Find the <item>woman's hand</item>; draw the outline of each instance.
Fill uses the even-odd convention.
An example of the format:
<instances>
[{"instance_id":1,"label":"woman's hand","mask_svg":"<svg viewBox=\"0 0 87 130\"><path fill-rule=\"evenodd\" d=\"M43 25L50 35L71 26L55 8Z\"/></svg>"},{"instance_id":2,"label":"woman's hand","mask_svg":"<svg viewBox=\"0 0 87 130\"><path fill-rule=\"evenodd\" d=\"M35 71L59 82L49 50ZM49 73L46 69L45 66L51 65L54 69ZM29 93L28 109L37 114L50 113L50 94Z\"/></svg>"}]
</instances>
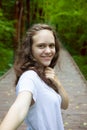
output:
<instances>
[{"instance_id":1,"label":"woman's hand","mask_svg":"<svg viewBox=\"0 0 87 130\"><path fill-rule=\"evenodd\" d=\"M55 80L55 74L54 69L50 68L51 67L46 67L45 72L45 74L46 78L47 78L53 81Z\"/></svg>"},{"instance_id":2,"label":"woman's hand","mask_svg":"<svg viewBox=\"0 0 87 130\"><path fill-rule=\"evenodd\" d=\"M60 85L60 83L57 76L56 75L54 69L49 67L46 67L45 72L45 74L46 78L50 79L57 87L57 89Z\"/></svg>"},{"instance_id":3,"label":"woman's hand","mask_svg":"<svg viewBox=\"0 0 87 130\"><path fill-rule=\"evenodd\" d=\"M64 88L61 84L60 82L55 74L54 69L53 69L49 67L48 66L45 70L45 74L46 78L50 79L55 85L58 90L59 93L62 99L61 108L66 109L67 109L69 102L69 101L67 93Z\"/></svg>"}]
</instances>

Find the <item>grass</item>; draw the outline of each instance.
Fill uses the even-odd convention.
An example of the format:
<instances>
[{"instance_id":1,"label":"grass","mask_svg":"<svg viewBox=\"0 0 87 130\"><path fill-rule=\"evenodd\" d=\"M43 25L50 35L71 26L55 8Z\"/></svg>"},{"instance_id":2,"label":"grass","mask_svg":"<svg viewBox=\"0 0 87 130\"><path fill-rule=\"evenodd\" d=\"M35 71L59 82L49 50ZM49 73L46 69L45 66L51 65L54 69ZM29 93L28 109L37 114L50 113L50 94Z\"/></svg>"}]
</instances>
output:
<instances>
[{"instance_id":1,"label":"grass","mask_svg":"<svg viewBox=\"0 0 87 130\"><path fill-rule=\"evenodd\" d=\"M74 55L73 58L77 64L84 76L87 81L87 56Z\"/></svg>"}]
</instances>

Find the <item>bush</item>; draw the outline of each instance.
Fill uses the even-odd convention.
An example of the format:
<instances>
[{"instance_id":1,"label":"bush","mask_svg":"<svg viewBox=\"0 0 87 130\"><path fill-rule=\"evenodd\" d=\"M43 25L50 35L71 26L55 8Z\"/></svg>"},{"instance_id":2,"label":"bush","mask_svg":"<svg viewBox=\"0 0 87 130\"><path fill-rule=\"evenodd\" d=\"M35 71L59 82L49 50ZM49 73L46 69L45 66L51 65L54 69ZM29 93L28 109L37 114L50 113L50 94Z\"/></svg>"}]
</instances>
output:
<instances>
[{"instance_id":1,"label":"bush","mask_svg":"<svg viewBox=\"0 0 87 130\"><path fill-rule=\"evenodd\" d=\"M87 79L87 56L82 56L77 55L73 56L73 57L75 61L79 67L85 78Z\"/></svg>"},{"instance_id":2,"label":"bush","mask_svg":"<svg viewBox=\"0 0 87 130\"><path fill-rule=\"evenodd\" d=\"M9 49L4 49L4 48L0 46L0 76L4 74L11 66L12 68L13 60L13 51Z\"/></svg>"}]
</instances>

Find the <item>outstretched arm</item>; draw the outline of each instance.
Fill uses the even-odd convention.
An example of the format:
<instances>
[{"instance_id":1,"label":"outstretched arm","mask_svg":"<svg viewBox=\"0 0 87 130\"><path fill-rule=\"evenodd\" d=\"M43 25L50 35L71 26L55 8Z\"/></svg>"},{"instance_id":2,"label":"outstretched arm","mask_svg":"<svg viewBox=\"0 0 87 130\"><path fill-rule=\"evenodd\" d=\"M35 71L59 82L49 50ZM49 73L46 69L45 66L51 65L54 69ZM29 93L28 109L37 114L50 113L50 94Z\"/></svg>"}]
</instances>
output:
<instances>
[{"instance_id":1,"label":"outstretched arm","mask_svg":"<svg viewBox=\"0 0 87 130\"><path fill-rule=\"evenodd\" d=\"M31 103L32 98L32 94L29 92L26 91L19 93L19 95L18 95L16 100L11 107L8 112L6 116L2 122L0 126L0 130L16 130L21 124L25 118L29 109L29 107Z\"/></svg>"},{"instance_id":2,"label":"outstretched arm","mask_svg":"<svg viewBox=\"0 0 87 130\"><path fill-rule=\"evenodd\" d=\"M45 73L46 77L52 81L55 85L57 88L60 95L62 99L61 108L66 109L68 108L69 101L67 92L65 91L64 87L63 87L55 74L54 70L52 68L48 67L47 67L45 71Z\"/></svg>"}]
</instances>

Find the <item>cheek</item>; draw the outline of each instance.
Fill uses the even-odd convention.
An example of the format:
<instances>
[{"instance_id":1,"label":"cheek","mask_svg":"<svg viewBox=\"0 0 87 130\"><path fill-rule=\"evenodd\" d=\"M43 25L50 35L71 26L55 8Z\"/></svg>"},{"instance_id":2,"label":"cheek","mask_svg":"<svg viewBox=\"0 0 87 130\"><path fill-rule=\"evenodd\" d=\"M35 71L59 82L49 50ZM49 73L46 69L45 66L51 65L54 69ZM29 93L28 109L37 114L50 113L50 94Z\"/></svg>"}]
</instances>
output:
<instances>
[{"instance_id":1,"label":"cheek","mask_svg":"<svg viewBox=\"0 0 87 130\"><path fill-rule=\"evenodd\" d=\"M40 53L40 51L35 48L33 49L32 47L32 54L34 58L35 58L39 57Z\"/></svg>"}]
</instances>

